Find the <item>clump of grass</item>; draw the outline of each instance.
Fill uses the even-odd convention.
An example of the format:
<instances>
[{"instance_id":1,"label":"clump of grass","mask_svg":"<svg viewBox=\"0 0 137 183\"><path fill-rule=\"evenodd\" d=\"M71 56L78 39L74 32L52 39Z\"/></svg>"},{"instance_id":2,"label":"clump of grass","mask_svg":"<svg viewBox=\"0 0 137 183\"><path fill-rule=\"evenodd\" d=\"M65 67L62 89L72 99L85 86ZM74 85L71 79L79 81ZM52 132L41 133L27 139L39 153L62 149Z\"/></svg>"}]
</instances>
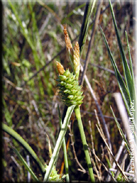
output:
<instances>
[{"instance_id":1,"label":"clump of grass","mask_svg":"<svg viewBox=\"0 0 137 183\"><path fill-rule=\"evenodd\" d=\"M120 54L121 56L122 64L124 72L124 80L122 77L112 54L109 47L105 37L102 30L102 34L104 38L104 39L108 52L112 65L114 69L115 73L118 83L121 94L127 111L129 117L126 116L126 111L125 114L121 107L119 110L120 110L123 122L126 127L125 129L131 128L129 129L132 130L127 133L128 139L128 144L125 140L125 138L124 136L122 137L124 141L125 141L128 147L129 145L130 147L130 152L129 152L131 156L129 157L134 159L135 167L137 166L136 163L136 157L134 151L135 151L136 147L136 139L137 135L135 109L136 104L136 100L135 83L133 68L133 65L129 48L128 38L126 33L127 44L129 57L129 65L125 54L124 51L117 26L114 13L111 2L109 0L111 12L115 30L119 47ZM133 137L128 137L130 136L129 134L133 135ZM136 179L136 170L134 170ZM132 144L132 140L134 141ZM125 117L122 116L125 115ZM134 148L135 145L135 149ZM129 151L129 147L128 148Z\"/></svg>"}]
</instances>

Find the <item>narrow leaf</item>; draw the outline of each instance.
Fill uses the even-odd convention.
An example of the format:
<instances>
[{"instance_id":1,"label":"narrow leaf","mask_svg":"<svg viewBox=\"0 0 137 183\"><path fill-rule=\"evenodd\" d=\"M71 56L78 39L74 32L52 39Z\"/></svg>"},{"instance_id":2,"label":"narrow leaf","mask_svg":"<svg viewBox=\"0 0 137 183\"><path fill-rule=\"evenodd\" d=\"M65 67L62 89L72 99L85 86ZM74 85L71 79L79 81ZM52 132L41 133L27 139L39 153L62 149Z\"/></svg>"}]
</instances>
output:
<instances>
[{"instance_id":1,"label":"narrow leaf","mask_svg":"<svg viewBox=\"0 0 137 183\"><path fill-rule=\"evenodd\" d=\"M126 108L128 112L129 115L130 113L130 104L131 98L130 100L129 92L124 82L120 73L118 69L115 61L114 60L113 56L111 52L105 36L102 29L101 28L101 32L103 36L108 52L113 68L115 72L115 73L118 83L120 90L121 93L125 104Z\"/></svg>"},{"instance_id":2,"label":"narrow leaf","mask_svg":"<svg viewBox=\"0 0 137 183\"><path fill-rule=\"evenodd\" d=\"M125 32L127 43L128 53L129 57L129 61L130 71L133 78L134 78L133 66L132 62L133 63L131 56L129 44L127 33L125 30Z\"/></svg>"},{"instance_id":3,"label":"narrow leaf","mask_svg":"<svg viewBox=\"0 0 137 183\"><path fill-rule=\"evenodd\" d=\"M91 15L95 6L96 0L90 0L90 1L86 3L86 5L84 15L83 21L80 34L79 39L80 54L81 52L82 54L83 47L85 43L87 38L87 34L89 26L90 21L91 19Z\"/></svg>"},{"instance_id":4,"label":"narrow leaf","mask_svg":"<svg viewBox=\"0 0 137 183\"><path fill-rule=\"evenodd\" d=\"M16 153L20 160L21 162L22 160L22 162L26 168L30 173L34 179L35 181L39 181L37 177L30 167L29 167L27 163L22 156L18 151L17 149L14 149L15 153Z\"/></svg>"},{"instance_id":5,"label":"narrow leaf","mask_svg":"<svg viewBox=\"0 0 137 183\"><path fill-rule=\"evenodd\" d=\"M129 62L130 70L133 81L133 86L132 84L134 94L133 92L134 97L133 95L134 99L136 97L135 94L135 82L134 77L133 66L132 62L133 63L131 56L129 44L127 33L126 31L125 31L127 43L128 52L129 56Z\"/></svg>"},{"instance_id":6,"label":"narrow leaf","mask_svg":"<svg viewBox=\"0 0 137 183\"><path fill-rule=\"evenodd\" d=\"M40 169L40 170L42 174L43 175L45 171L45 168L41 162L36 154L27 142L15 131L11 128L7 126L7 125L3 123L2 126L2 130L9 134L11 136L23 146L28 152L32 157L37 164Z\"/></svg>"},{"instance_id":7,"label":"narrow leaf","mask_svg":"<svg viewBox=\"0 0 137 183\"><path fill-rule=\"evenodd\" d=\"M109 0L110 8L111 12L114 25L116 34L119 47L122 60L123 67L124 71L125 80L130 94L131 100L134 100L134 92L133 85L134 85L132 76L131 75L130 71L126 58L123 48L119 34L116 21L112 5L110 0Z\"/></svg>"},{"instance_id":8,"label":"narrow leaf","mask_svg":"<svg viewBox=\"0 0 137 183\"><path fill-rule=\"evenodd\" d=\"M115 121L120 134L126 145L126 147L129 153L130 153L130 149L127 139L126 139L124 134L120 126L119 122L118 122L116 117L113 111L112 107L110 107L111 110Z\"/></svg>"},{"instance_id":9,"label":"narrow leaf","mask_svg":"<svg viewBox=\"0 0 137 183\"><path fill-rule=\"evenodd\" d=\"M65 136L63 139L63 148L64 156L65 168L66 178L66 182L70 182L69 173L69 168L68 161L67 152L66 145ZM62 129L62 122L60 110L58 105L58 109L59 117L60 126Z\"/></svg>"}]
</instances>

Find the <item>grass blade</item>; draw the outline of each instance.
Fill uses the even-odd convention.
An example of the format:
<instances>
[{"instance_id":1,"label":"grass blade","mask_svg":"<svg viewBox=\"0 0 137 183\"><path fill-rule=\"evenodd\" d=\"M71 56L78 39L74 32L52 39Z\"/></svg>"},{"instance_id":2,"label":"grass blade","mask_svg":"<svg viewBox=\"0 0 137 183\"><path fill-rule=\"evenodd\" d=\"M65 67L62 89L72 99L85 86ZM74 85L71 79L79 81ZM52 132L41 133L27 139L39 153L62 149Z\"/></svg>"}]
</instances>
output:
<instances>
[{"instance_id":1,"label":"grass blade","mask_svg":"<svg viewBox=\"0 0 137 183\"><path fill-rule=\"evenodd\" d=\"M12 1L8 0L8 2L15 16L17 21L16 20L17 25L18 23L21 29L22 33L26 39L30 46L33 51L35 50L35 47L34 47L32 42L28 35L28 32L26 28L25 29L17 13L15 8L11 2Z\"/></svg>"},{"instance_id":2,"label":"grass blade","mask_svg":"<svg viewBox=\"0 0 137 183\"><path fill-rule=\"evenodd\" d=\"M26 168L30 173L34 179L35 181L39 181L37 177L30 167L29 167L27 163L22 156L18 151L17 149L14 149L15 152L24 165Z\"/></svg>"},{"instance_id":3,"label":"grass blade","mask_svg":"<svg viewBox=\"0 0 137 183\"><path fill-rule=\"evenodd\" d=\"M83 146L84 154L85 152L85 157L88 168L91 181L91 182L95 182L95 180L92 167L91 160L88 149L88 144L87 146L86 138L82 122L81 117L80 111L80 107L78 105L75 109L75 112L77 120L80 133Z\"/></svg>"},{"instance_id":4,"label":"grass blade","mask_svg":"<svg viewBox=\"0 0 137 183\"><path fill-rule=\"evenodd\" d=\"M126 108L128 112L129 115L130 113L130 104L131 100L128 89L127 89L126 85L123 80L121 75L118 69L115 61L114 60L113 56L111 52L105 36L102 29L101 28L101 32L103 36L108 52L112 65L114 69L115 73L118 83L120 90L121 93L125 104Z\"/></svg>"},{"instance_id":5,"label":"grass blade","mask_svg":"<svg viewBox=\"0 0 137 183\"><path fill-rule=\"evenodd\" d=\"M68 18L74 14L74 11L76 11L81 8L85 6L86 3L84 3L78 6L69 13L61 20L61 24L66 24Z\"/></svg>"},{"instance_id":6,"label":"grass blade","mask_svg":"<svg viewBox=\"0 0 137 183\"><path fill-rule=\"evenodd\" d=\"M109 0L110 8L111 12L114 25L117 38L118 43L121 56L122 60L123 67L125 79L128 89L128 90L130 94L131 99L133 102L134 98L134 84L133 79L131 75L129 67L127 61L123 48L119 34L116 21L112 5L110 0Z\"/></svg>"},{"instance_id":7,"label":"grass blade","mask_svg":"<svg viewBox=\"0 0 137 183\"><path fill-rule=\"evenodd\" d=\"M97 0L90 0L90 1L86 3L86 5L84 15L83 21L80 34L79 39L80 53L82 53L83 48L83 44L84 45L86 41L87 35L88 30L90 21L91 19L91 15L93 11L96 1Z\"/></svg>"},{"instance_id":8,"label":"grass blade","mask_svg":"<svg viewBox=\"0 0 137 183\"><path fill-rule=\"evenodd\" d=\"M28 152L37 164L42 174L43 175L45 171L45 168L41 162L36 154L27 142L16 132L11 128L6 125L7 124L2 124L2 130L9 134L11 136L23 146Z\"/></svg>"},{"instance_id":9,"label":"grass blade","mask_svg":"<svg viewBox=\"0 0 137 183\"><path fill-rule=\"evenodd\" d=\"M63 139L63 147L64 155L65 169L66 173L65 171L66 175L66 182L70 182L69 173L69 168L67 154L66 144L65 137ZM58 105L59 120L60 122L60 126L62 129L62 121L60 112L59 107Z\"/></svg>"},{"instance_id":10,"label":"grass blade","mask_svg":"<svg viewBox=\"0 0 137 183\"><path fill-rule=\"evenodd\" d=\"M113 111L112 107L110 107L115 121L120 134L125 143L127 150L129 153L130 155L130 148L127 140L126 139L124 134L120 126L119 122L118 122L116 117Z\"/></svg>"},{"instance_id":11,"label":"grass blade","mask_svg":"<svg viewBox=\"0 0 137 183\"><path fill-rule=\"evenodd\" d=\"M125 32L127 43L127 45L129 57L129 63L131 75L133 78L134 81L134 74L133 70L133 66L132 62L133 64L130 52L130 50L128 38L126 30Z\"/></svg>"}]
</instances>

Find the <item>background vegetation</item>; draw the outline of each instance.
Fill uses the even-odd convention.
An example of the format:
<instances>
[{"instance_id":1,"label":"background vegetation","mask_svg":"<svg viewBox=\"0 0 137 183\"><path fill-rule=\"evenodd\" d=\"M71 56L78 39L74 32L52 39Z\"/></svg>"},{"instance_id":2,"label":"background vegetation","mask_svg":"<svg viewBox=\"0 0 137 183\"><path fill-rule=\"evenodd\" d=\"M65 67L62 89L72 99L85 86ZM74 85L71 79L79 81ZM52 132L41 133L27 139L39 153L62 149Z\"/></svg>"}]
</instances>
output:
<instances>
[{"instance_id":1,"label":"background vegetation","mask_svg":"<svg viewBox=\"0 0 137 183\"><path fill-rule=\"evenodd\" d=\"M50 159L49 154L49 145L48 136L53 150L60 128L59 123L58 104L62 114L63 112L64 104L62 103L58 94L57 81L56 81L58 73L55 64L55 60L60 61L66 69L70 66L68 57L66 53L62 24L67 24L67 29L70 36L71 40L77 39L78 41L86 3L76 2L78 1L62 2L58 1L45 3L41 1L34 2L23 1L8 3L3 3L3 107L3 122L19 133L30 145L34 150L40 159L42 158L48 165ZM109 130L112 146L113 154L116 155L121 144L122 139L119 133L110 108L111 105L118 120L123 128L118 110L112 95L115 92L119 92L118 86L102 35L99 27L101 26L107 39L111 50L116 61L121 74L123 74L122 64L120 60L120 52L119 52L111 14L107 3L103 3L101 9L101 14L99 18L98 27L96 31L90 57L90 61L86 74L97 98ZM96 127L97 121L95 114L96 105L85 82L82 89L85 95L81 109L82 119L89 147L92 149L93 145L91 139L91 134L93 139L96 154L107 167L111 166L113 162L108 162L109 156L104 143L101 138ZM28 154L17 142L3 131L3 146L2 150L3 154L2 160L3 164L3 181L10 181L14 182L27 181L27 171L19 160L14 150L14 146L26 160ZM127 31L130 47L131 54L134 62L134 57L135 46L134 48L133 25L134 24L132 3L114 3L114 9L122 43L128 59L128 52L125 34L125 30ZM79 168L78 164L75 160L75 156L73 152L71 142L68 149L68 155L70 176L71 180L88 180L87 174L76 170ZM71 120L73 124L73 140L77 157L81 165L87 170L82 146L75 116ZM83 65L87 50L95 16L97 5L92 16L86 42L84 46L81 58L81 64ZM39 178L40 171L30 157L30 163L33 170ZM61 151L56 167L59 172L63 158L63 151ZM100 174L102 180L105 179L106 172L102 166L98 166ZM127 156L124 169L129 165L129 157Z\"/></svg>"}]
</instances>

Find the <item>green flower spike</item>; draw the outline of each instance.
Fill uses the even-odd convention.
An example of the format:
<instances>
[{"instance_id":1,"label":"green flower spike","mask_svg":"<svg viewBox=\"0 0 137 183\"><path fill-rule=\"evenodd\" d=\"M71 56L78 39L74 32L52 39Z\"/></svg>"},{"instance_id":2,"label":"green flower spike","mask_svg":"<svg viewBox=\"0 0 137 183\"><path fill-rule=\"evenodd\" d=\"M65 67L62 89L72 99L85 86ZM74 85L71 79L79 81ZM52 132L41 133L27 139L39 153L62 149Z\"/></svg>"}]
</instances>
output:
<instances>
[{"instance_id":1,"label":"green flower spike","mask_svg":"<svg viewBox=\"0 0 137 183\"><path fill-rule=\"evenodd\" d=\"M68 69L65 71L62 65L58 62L56 62L57 68L60 75L58 77L57 81L59 82L58 86L60 91L59 93L61 94L63 102L68 106L75 105L79 106L80 104L81 106L83 98L82 94L83 92L81 90L81 86L78 85L78 80L76 79L76 75L75 75L68 70Z\"/></svg>"}]
</instances>

